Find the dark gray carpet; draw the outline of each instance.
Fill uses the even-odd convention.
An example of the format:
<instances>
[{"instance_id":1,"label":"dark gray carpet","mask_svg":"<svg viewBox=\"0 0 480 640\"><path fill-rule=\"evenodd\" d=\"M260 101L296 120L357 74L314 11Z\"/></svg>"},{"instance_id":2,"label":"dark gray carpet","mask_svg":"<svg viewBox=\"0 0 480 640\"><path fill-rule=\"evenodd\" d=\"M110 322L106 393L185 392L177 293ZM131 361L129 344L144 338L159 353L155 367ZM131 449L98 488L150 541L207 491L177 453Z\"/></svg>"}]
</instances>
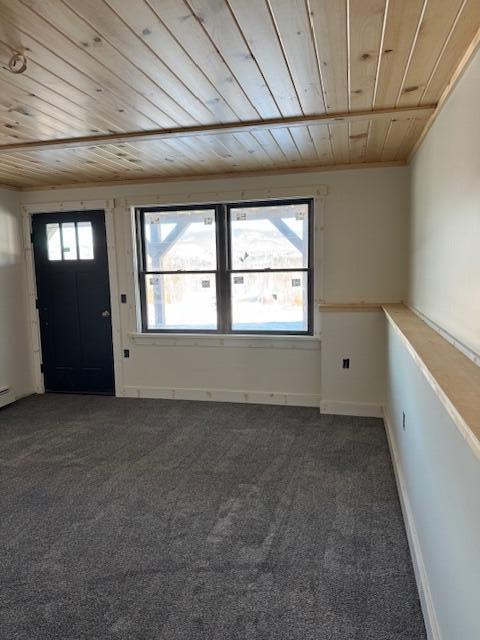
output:
<instances>
[{"instance_id":1,"label":"dark gray carpet","mask_svg":"<svg viewBox=\"0 0 480 640\"><path fill-rule=\"evenodd\" d=\"M304 408L46 395L28 398L0 411L1 518L0 523L0 637L4 640L82 639L177 640L421 640L425 634L384 431L380 420L321 416L317 410Z\"/></svg>"}]
</instances>

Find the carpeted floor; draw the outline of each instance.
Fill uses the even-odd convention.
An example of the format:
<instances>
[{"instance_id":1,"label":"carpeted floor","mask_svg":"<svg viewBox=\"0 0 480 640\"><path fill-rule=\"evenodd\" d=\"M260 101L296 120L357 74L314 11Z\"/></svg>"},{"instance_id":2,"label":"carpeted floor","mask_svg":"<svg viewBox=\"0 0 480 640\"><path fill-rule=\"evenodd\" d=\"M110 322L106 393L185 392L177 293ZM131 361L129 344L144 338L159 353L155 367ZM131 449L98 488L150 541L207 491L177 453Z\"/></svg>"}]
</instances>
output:
<instances>
[{"instance_id":1,"label":"carpeted floor","mask_svg":"<svg viewBox=\"0 0 480 640\"><path fill-rule=\"evenodd\" d=\"M420 640L426 638L384 431L380 420L322 416L315 409L286 407L50 395L32 397L0 410L0 637L4 640L352 640Z\"/></svg>"}]
</instances>

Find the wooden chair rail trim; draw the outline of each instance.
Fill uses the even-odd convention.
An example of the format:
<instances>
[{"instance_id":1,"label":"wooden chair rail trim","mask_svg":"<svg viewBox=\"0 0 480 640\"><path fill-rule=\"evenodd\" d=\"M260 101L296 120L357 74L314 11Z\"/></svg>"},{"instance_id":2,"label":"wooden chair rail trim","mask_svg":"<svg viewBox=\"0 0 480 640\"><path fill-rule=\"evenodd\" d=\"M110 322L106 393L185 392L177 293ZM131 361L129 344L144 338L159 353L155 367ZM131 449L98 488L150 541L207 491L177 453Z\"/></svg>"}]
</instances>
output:
<instances>
[{"instance_id":1,"label":"wooden chair rail trim","mask_svg":"<svg viewBox=\"0 0 480 640\"><path fill-rule=\"evenodd\" d=\"M383 307L387 319L399 336L461 433L476 456L480 459L480 368L403 304L388 304Z\"/></svg>"}]
</instances>

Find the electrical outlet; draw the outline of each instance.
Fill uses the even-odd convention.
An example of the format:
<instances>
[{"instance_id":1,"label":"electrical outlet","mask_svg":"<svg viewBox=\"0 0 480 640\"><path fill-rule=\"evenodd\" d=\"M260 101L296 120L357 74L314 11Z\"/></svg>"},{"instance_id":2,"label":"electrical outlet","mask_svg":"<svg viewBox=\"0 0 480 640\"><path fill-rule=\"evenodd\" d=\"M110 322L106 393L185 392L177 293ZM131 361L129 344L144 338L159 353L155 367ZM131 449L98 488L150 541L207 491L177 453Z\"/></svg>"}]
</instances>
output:
<instances>
[{"instance_id":1,"label":"electrical outlet","mask_svg":"<svg viewBox=\"0 0 480 640\"><path fill-rule=\"evenodd\" d=\"M342 364L342 368L345 369L349 369L350 367L350 359L348 358L344 358Z\"/></svg>"},{"instance_id":2,"label":"electrical outlet","mask_svg":"<svg viewBox=\"0 0 480 640\"><path fill-rule=\"evenodd\" d=\"M406 428L406 419L405 412L402 412L402 426L404 432Z\"/></svg>"}]
</instances>

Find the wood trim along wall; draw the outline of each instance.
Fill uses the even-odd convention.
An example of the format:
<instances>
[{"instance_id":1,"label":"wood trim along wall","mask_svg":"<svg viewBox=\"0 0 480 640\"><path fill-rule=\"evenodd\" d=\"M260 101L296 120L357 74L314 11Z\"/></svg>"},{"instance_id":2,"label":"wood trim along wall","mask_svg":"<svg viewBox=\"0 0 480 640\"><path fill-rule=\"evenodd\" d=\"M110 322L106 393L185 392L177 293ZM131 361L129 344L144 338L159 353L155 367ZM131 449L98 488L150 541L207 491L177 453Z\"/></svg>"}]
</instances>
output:
<instances>
[{"instance_id":1,"label":"wood trim along wall","mask_svg":"<svg viewBox=\"0 0 480 640\"><path fill-rule=\"evenodd\" d=\"M480 459L480 397L478 393L480 386L480 368L403 304L385 305L383 309L390 324L400 337L416 363L470 447L476 456Z\"/></svg>"},{"instance_id":2,"label":"wood trim along wall","mask_svg":"<svg viewBox=\"0 0 480 640\"><path fill-rule=\"evenodd\" d=\"M392 304L402 304L402 301L397 300L393 301L379 301L381 302L374 301L366 302L368 301L354 302L319 302L319 310L322 312L346 312L379 311L383 310L384 306Z\"/></svg>"},{"instance_id":3,"label":"wood trim along wall","mask_svg":"<svg viewBox=\"0 0 480 640\"><path fill-rule=\"evenodd\" d=\"M354 112L343 112L335 114L324 114L313 116L300 116L208 125L156 129L115 134L105 134L81 137L32 141L0 145L0 154L5 153L31 151L42 151L54 149L70 149L84 147L97 146L103 144L118 144L187 137L257 131L261 130L322 125L327 126L340 122L351 123L363 120L392 119L400 116L404 119L419 117L426 117L435 111L436 104L414 107L400 107L393 109L366 110Z\"/></svg>"},{"instance_id":4,"label":"wood trim along wall","mask_svg":"<svg viewBox=\"0 0 480 640\"><path fill-rule=\"evenodd\" d=\"M221 204L225 202L271 200L278 200L288 198L311 198L320 199L328 196L328 185L322 184L305 184L307 185L267 188L244 188L220 189L208 191L184 190L180 193L152 193L116 198L116 206L123 206L132 208L162 205L182 205Z\"/></svg>"},{"instance_id":5,"label":"wood trim along wall","mask_svg":"<svg viewBox=\"0 0 480 640\"><path fill-rule=\"evenodd\" d=\"M405 303L408 308L416 315L439 334L478 366L480 366L480 353L474 350L459 340L440 325L431 319L419 310L412 306L411 304Z\"/></svg>"}]
</instances>

